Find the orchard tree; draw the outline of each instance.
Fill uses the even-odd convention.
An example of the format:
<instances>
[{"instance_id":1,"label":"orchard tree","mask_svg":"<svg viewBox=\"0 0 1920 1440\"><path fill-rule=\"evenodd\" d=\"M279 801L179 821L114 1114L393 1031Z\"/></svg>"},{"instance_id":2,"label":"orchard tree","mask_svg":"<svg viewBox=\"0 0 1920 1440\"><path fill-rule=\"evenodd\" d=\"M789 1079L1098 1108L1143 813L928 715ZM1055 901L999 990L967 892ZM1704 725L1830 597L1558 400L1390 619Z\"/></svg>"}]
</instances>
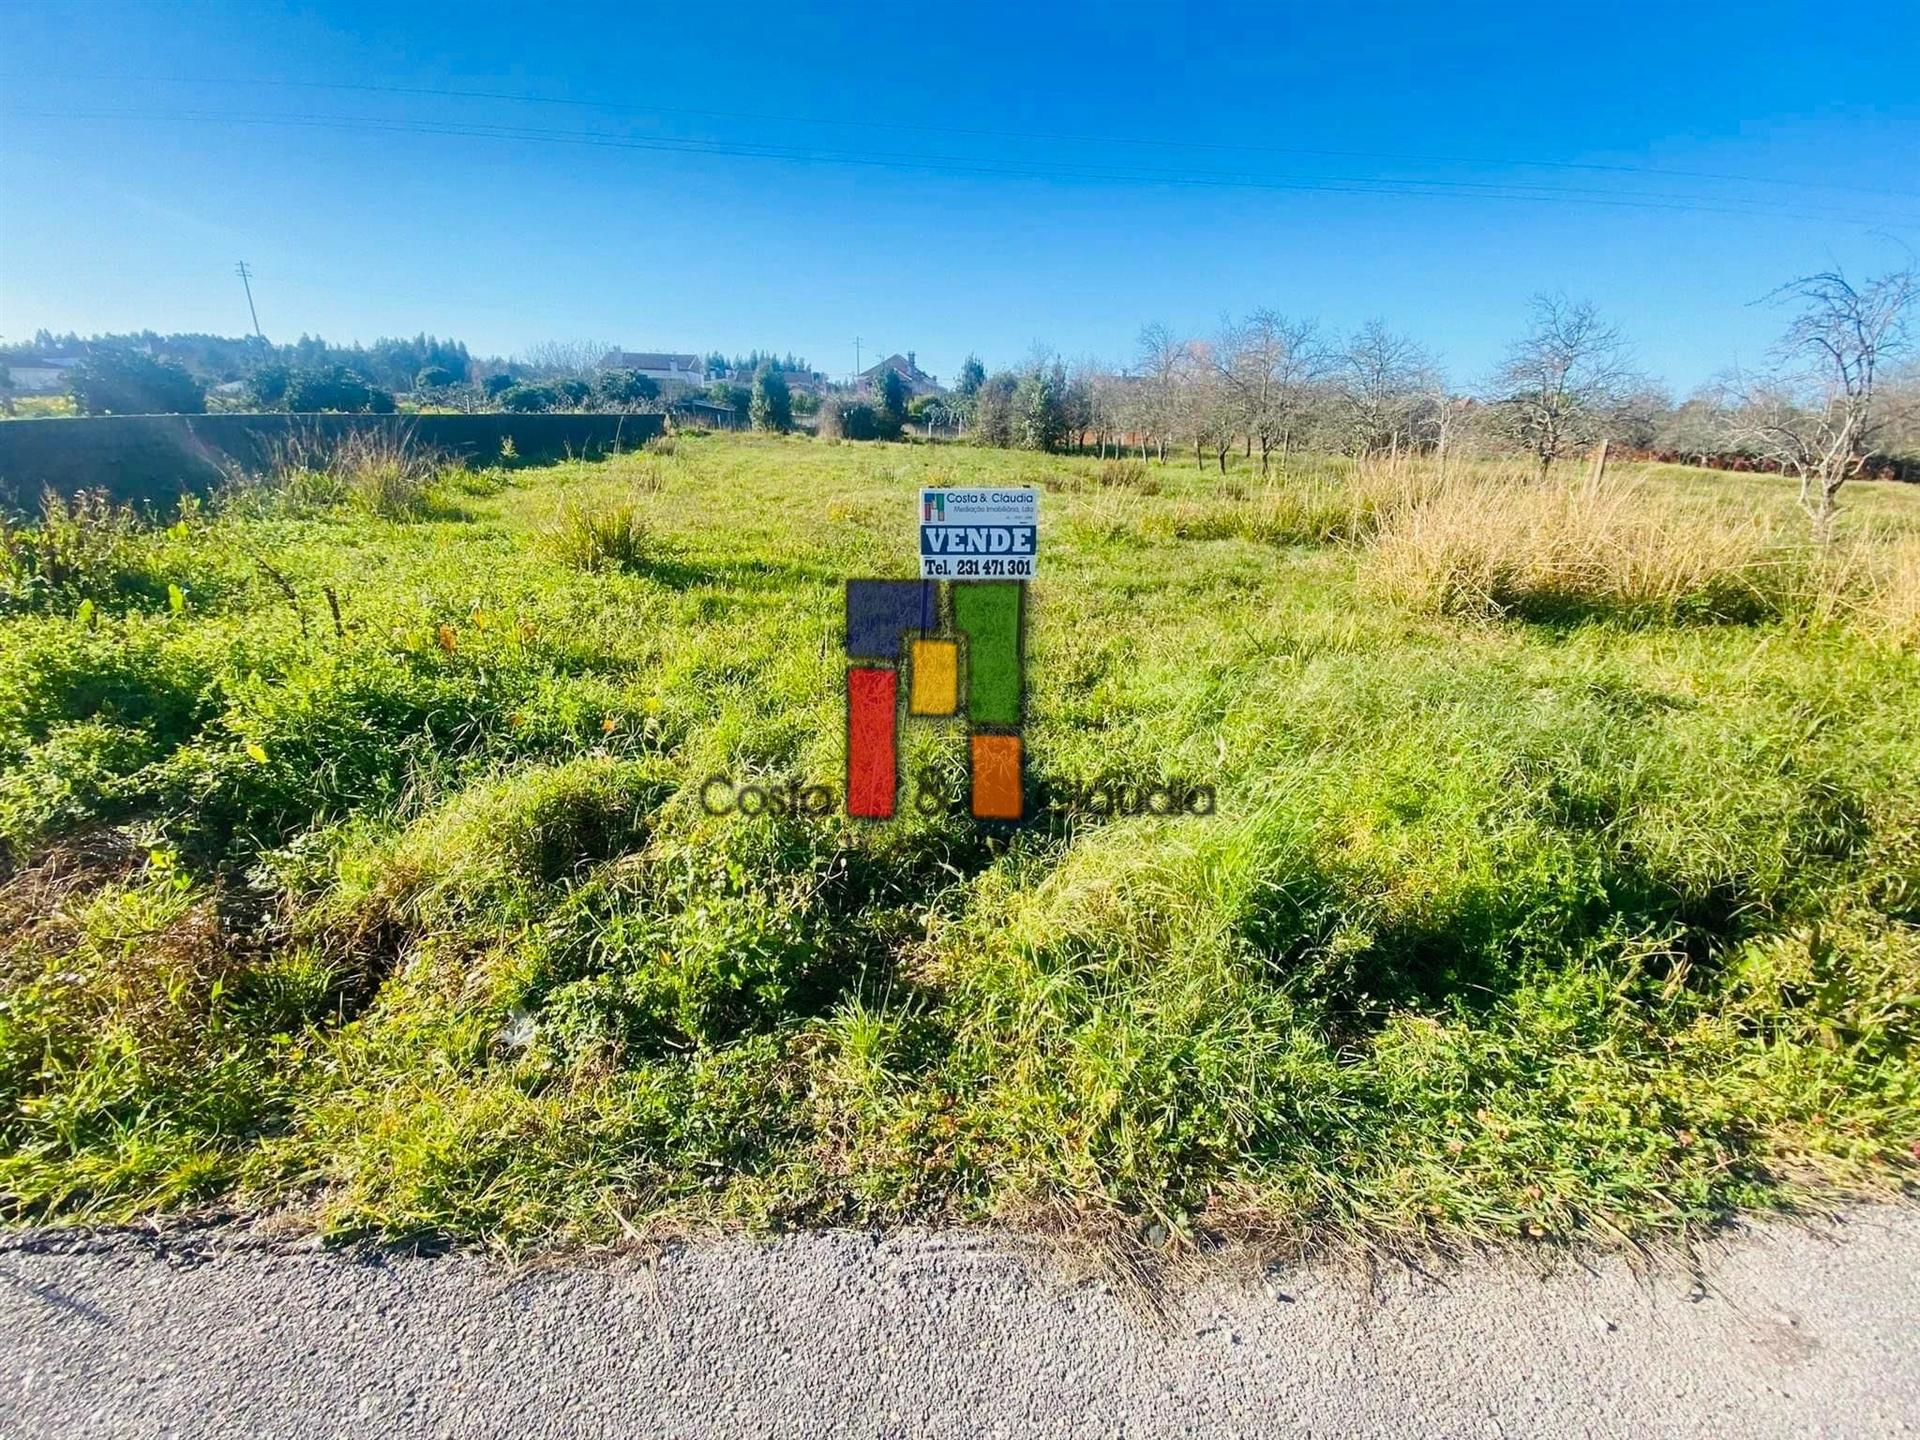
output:
<instances>
[{"instance_id":1,"label":"orchard tree","mask_svg":"<svg viewBox=\"0 0 1920 1440\"><path fill-rule=\"evenodd\" d=\"M292 375L291 368L278 364L260 366L246 379L245 388L249 402L256 410L273 410L283 407Z\"/></svg>"},{"instance_id":2,"label":"orchard tree","mask_svg":"<svg viewBox=\"0 0 1920 1440\"><path fill-rule=\"evenodd\" d=\"M1619 330L1602 320L1591 302L1572 302L1563 294L1540 294L1531 301L1532 320L1527 334L1512 346L1495 375L1488 399L1501 413L1509 434L1536 462L1543 480L1556 460L1603 437L1609 417L1635 387L1636 378Z\"/></svg>"},{"instance_id":3,"label":"orchard tree","mask_svg":"<svg viewBox=\"0 0 1920 1440\"><path fill-rule=\"evenodd\" d=\"M1333 396L1346 451L1359 457L1395 451L1411 442L1417 413L1426 394L1433 388L1431 364L1422 349L1410 339L1390 331L1383 320L1368 320L1347 341L1336 360Z\"/></svg>"},{"instance_id":4,"label":"orchard tree","mask_svg":"<svg viewBox=\"0 0 1920 1440\"><path fill-rule=\"evenodd\" d=\"M503 410L516 413L539 413L559 408L562 402L561 397L553 386L541 383L521 383L512 385L497 395L497 402Z\"/></svg>"},{"instance_id":5,"label":"orchard tree","mask_svg":"<svg viewBox=\"0 0 1920 1440\"><path fill-rule=\"evenodd\" d=\"M1239 429L1242 416L1237 393L1227 379L1216 347L1202 341L1189 341L1180 347L1178 366L1175 372L1176 426L1192 438L1196 467L1204 470L1208 453L1215 456L1222 474L1226 469L1226 456Z\"/></svg>"},{"instance_id":6,"label":"orchard tree","mask_svg":"<svg viewBox=\"0 0 1920 1440\"><path fill-rule=\"evenodd\" d=\"M371 384L366 378L341 364L292 370L285 389L285 407L292 412L394 413L395 405L391 394Z\"/></svg>"},{"instance_id":7,"label":"orchard tree","mask_svg":"<svg viewBox=\"0 0 1920 1440\"><path fill-rule=\"evenodd\" d=\"M1190 348L1165 325L1156 322L1142 329L1138 340L1135 369L1138 382L1131 407L1130 424L1154 442L1159 459L1164 463L1169 441L1176 432L1182 409L1183 380L1191 360Z\"/></svg>"},{"instance_id":8,"label":"orchard tree","mask_svg":"<svg viewBox=\"0 0 1920 1440\"><path fill-rule=\"evenodd\" d=\"M1305 421L1313 393L1326 368L1326 358L1311 321L1293 320L1264 307L1226 331L1220 348L1224 378L1234 391L1242 427L1251 445L1258 445L1262 476L1269 474L1271 454L1277 446L1285 457Z\"/></svg>"},{"instance_id":9,"label":"orchard tree","mask_svg":"<svg viewBox=\"0 0 1920 1440\"><path fill-rule=\"evenodd\" d=\"M1799 480L1799 500L1820 543L1831 539L1841 487L1883 448L1891 415L1882 389L1891 369L1911 348L1916 272L1911 268L1881 275L1856 287L1838 270L1795 279L1768 297L1800 307L1774 353L1775 370L1767 377L1739 382L1729 430L1732 442L1772 461Z\"/></svg>"},{"instance_id":10,"label":"orchard tree","mask_svg":"<svg viewBox=\"0 0 1920 1440\"><path fill-rule=\"evenodd\" d=\"M544 379L585 378L595 375L607 358L618 350L606 342L588 339L542 341L529 346L518 362L529 372Z\"/></svg>"}]
</instances>

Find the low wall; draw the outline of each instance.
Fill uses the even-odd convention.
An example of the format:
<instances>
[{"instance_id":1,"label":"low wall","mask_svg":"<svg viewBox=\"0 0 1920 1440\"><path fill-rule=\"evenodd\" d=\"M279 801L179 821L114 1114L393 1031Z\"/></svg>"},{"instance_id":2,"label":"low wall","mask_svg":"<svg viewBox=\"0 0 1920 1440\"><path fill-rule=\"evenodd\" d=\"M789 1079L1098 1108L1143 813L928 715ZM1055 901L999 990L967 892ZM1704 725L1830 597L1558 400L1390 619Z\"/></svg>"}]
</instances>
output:
<instances>
[{"instance_id":1,"label":"low wall","mask_svg":"<svg viewBox=\"0 0 1920 1440\"><path fill-rule=\"evenodd\" d=\"M415 445L482 462L498 458L507 440L520 458L542 459L634 449L663 430L661 415L559 414L445 415L241 414L118 416L0 421L0 508L17 511L35 508L44 490L69 495L81 489L103 490L117 500L170 507L182 494L207 491L235 470L256 471L268 468L278 447L296 438L328 443L348 434L369 431L408 436Z\"/></svg>"}]
</instances>

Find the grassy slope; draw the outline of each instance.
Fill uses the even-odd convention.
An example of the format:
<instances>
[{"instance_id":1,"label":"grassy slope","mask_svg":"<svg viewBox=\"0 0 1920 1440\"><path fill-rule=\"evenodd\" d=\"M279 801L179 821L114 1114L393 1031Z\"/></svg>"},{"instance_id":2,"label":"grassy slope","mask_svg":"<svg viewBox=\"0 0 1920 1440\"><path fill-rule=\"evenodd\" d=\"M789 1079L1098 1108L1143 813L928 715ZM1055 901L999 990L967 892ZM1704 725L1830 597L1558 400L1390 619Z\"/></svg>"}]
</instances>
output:
<instances>
[{"instance_id":1,"label":"grassy slope","mask_svg":"<svg viewBox=\"0 0 1920 1440\"><path fill-rule=\"evenodd\" d=\"M1341 528L1173 467L1116 489L1090 463L969 450L708 437L664 456L525 471L451 495L437 519L261 504L126 542L84 616L65 592L0 623L0 826L17 859L0 901L0 1201L14 1218L115 1217L227 1195L307 1204L330 1231L473 1236L511 1247L618 1236L624 1224L678 1213L805 1221L971 1217L1045 1207L1157 1217L1171 1228L1553 1234L1669 1227L1831 1186L1892 1187L1911 1174L1919 1141L1920 657L1838 625L1483 621L1427 616L1382 600L1364 546L1318 541ZM892 825L702 815L696 789L713 772L840 782L840 582L909 571L912 493L924 482L1046 484L1044 569L1030 628L1030 764L1045 784L1177 775L1219 787L1211 819L1052 820L1004 837L913 813ZM612 501L636 504L653 531L638 569L583 574L545 534ZM908 732L908 766L960 787L960 737L923 724ZM1860 509L1888 528L1920 529L1920 494L1861 486ZM1761 509L1789 503L1776 481L1713 479ZM1707 494L1699 473L1655 477L1677 493Z\"/></svg>"}]
</instances>

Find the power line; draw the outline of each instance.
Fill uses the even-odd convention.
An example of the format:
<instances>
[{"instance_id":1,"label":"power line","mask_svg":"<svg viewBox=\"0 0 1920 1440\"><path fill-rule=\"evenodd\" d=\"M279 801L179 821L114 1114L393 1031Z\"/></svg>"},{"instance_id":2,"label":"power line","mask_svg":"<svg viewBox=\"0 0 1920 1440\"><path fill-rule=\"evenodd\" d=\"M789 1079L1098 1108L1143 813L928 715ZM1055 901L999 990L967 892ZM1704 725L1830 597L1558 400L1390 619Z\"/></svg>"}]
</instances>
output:
<instances>
[{"instance_id":1,"label":"power line","mask_svg":"<svg viewBox=\"0 0 1920 1440\"><path fill-rule=\"evenodd\" d=\"M1489 166L1632 174L1727 183L1845 191L1904 199L1920 199L1920 192L1827 181L1803 181L1716 172L1615 163L1434 155L1400 152L1275 146L1240 142L944 126L898 121L868 120L673 106L644 102L637 106L621 102L498 91L354 82L305 81L275 78L78 74L42 75L33 78L214 86L225 85L480 100L598 110L626 115L634 111L790 125L809 125L1022 141L1220 151L1300 157L1379 160L1402 163Z\"/></svg>"},{"instance_id":2,"label":"power line","mask_svg":"<svg viewBox=\"0 0 1920 1440\"><path fill-rule=\"evenodd\" d=\"M1920 217L1831 207L1787 209L1750 197L1701 197L1533 184L1427 179L1382 179L1364 176L1276 176L1121 167L1094 167L1038 162L983 162L961 156L923 155L876 156L870 153L753 142L737 143L465 123L364 117L259 115L217 111L145 111L96 108L61 111L15 107L6 113L37 118L162 120L376 133L398 133L831 164L952 174L1194 187L1405 196L1448 196L1515 201L1539 201L1723 215L1874 224L1917 224Z\"/></svg>"}]
</instances>

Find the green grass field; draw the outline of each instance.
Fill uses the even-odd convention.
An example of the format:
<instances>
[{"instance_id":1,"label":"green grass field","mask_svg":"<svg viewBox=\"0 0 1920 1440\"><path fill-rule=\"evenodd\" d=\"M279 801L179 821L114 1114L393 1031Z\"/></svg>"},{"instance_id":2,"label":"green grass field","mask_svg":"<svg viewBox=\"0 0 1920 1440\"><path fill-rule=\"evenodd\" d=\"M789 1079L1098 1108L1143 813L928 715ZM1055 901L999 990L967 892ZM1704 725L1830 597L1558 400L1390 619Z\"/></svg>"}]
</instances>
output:
<instances>
[{"instance_id":1,"label":"green grass field","mask_svg":"<svg viewBox=\"0 0 1920 1440\"><path fill-rule=\"evenodd\" d=\"M610 1241L656 1225L1004 1221L1156 1235L1415 1240L1669 1233L1734 1211L1906 1186L1920 1167L1920 651L1912 560L1920 492L1851 486L1845 558L1806 553L1781 481L1659 469L1603 504L1486 479L1462 501L1422 468L1311 460L1274 479L970 449L711 436L599 463L408 478L307 474L145 527L97 510L8 535L0 629L0 1213L15 1222L112 1219L213 1204L282 1209L334 1236L447 1237L509 1249ZM1028 633L1030 779L1056 796L1108 781L1212 783L1213 816L1109 818L1067 805L1009 832L908 808L898 822L703 813L707 776L843 785L842 582L912 574L915 493L923 483L1041 485L1044 548ZM914 724L902 767L962 795L963 733Z\"/></svg>"}]
</instances>

